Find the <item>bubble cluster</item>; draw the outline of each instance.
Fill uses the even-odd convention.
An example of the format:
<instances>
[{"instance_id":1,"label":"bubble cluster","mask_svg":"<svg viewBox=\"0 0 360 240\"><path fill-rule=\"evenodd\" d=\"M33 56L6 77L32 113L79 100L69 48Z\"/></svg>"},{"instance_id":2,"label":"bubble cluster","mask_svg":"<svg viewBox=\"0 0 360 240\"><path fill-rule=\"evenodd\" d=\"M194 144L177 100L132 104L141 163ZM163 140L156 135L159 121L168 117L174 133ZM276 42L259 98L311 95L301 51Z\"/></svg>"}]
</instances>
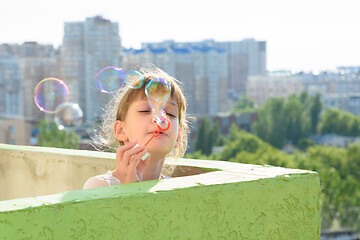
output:
<instances>
[{"instance_id":1,"label":"bubble cluster","mask_svg":"<svg viewBox=\"0 0 360 240\"><path fill-rule=\"evenodd\" d=\"M72 129L77 127L81 125L82 122L83 112L79 106L78 104L69 102L67 102L62 104L57 107L56 112L55 118L54 120L59 129L59 130L68 129Z\"/></svg>"},{"instance_id":2,"label":"bubble cluster","mask_svg":"<svg viewBox=\"0 0 360 240\"><path fill-rule=\"evenodd\" d=\"M65 83L61 80L56 78L46 78L39 82L36 86L34 92L34 99L37 106L41 111L49 113L55 113L58 106L68 101L69 90Z\"/></svg>"},{"instance_id":3,"label":"bubble cluster","mask_svg":"<svg viewBox=\"0 0 360 240\"><path fill-rule=\"evenodd\" d=\"M148 82L145 88L145 93L148 98L149 104L152 110L152 112L158 125L160 129L160 130L164 131L168 129L170 123L168 119L164 110L166 103L170 96L171 92L171 87L169 83L165 79L161 78L154 78L149 82Z\"/></svg>"}]
</instances>

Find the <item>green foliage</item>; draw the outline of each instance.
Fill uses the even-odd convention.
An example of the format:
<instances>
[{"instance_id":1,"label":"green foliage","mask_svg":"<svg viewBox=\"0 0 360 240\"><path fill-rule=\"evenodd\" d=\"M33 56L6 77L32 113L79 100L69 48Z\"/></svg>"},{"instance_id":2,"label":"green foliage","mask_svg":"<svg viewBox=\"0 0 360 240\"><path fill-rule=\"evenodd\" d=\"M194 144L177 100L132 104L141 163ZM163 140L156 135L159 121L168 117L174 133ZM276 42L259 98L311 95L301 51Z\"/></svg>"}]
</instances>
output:
<instances>
[{"instance_id":1,"label":"green foliage","mask_svg":"<svg viewBox=\"0 0 360 240\"><path fill-rule=\"evenodd\" d=\"M340 110L336 109L328 108L322 117L320 122L319 131L321 134L334 133L339 135L348 136L359 136L360 134L360 117L356 117L356 116L348 112L341 112Z\"/></svg>"},{"instance_id":2,"label":"green foliage","mask_svg":"<svg viewBox=\"0 0 360 240\"><path fill-rule=\"evenodd\" d=\"M333 133L337 132L338 130L338 126L337 126L340 119L340 116L341 112L337 109L328 108L323 115L320 123L319 130L320 134Z\"/></svg>"},{"instance_id":3,"label":"green foliage","mask_svg":"<svg viewBox=\"0 0 360 240\"><path fill-rule=\"evenodd\" d=\"M229 142L224 148L220 156L220 158L224 160L228 160L234 158L238 152L245 151L252 153L256 152L262 145L266 145L266 143L263 143L259 138L252 134L248 133L244 131L240 131L237 135L235 139Z\"/></svg>"},{"instance_id":4,"label":"green foliage","mask_svg":"<svg viewBox=\"0 0 360 240\"><path fill-rule=\"evenodd\" d=\"M234 141L238 139L240 135L240 133L239 129L236 124L233 123L230 127L229 135L228 135L227 139L229 140L228 142Z\"/></svg>"},{"instance_id":5,"label":"green foliage","mask_svg":"<svg viewBox=\"0 0 360 240\"><path fill-rule=\"evenodd\" d=\"M311 104L310 110L311 126L311 134L316 134L317 132L317 127L319 122L320 116L320 114L322 110L322 106L321 97L319 93L314 97L314 98Z\"/></svg>"},{"instance_id":6,"label":"green foliage","mask_svg":"<svg viewBox=\"0 0 360 240\"><path fill-rule=\"evenodd\" d=\"M217 146L220 139L220 127L218 122L215 122L210 131L209 137L209 141L207 143L207 149L211 150L205 153L210 154L213 146Z\"/></svg>"},{"instance_id":7,"label":"green foliage","mask_svg":"<svg viewBox=\"0 0 360 240\"><path fill-rule=\"evenodd\" d=\"M312 146L314 146L317 144L313 141L308 139L300 139L297 144L296 146L299 150L306 151L307 149L308 148Z\"/></svg>"},{"instance_id":8,"label":"green foliage","mask_svg":"<svg viewBox=\"0 0 360 240\"><path fill-rule=\"evenodd\" d=\"M285 141L285 134L286 130L285 128L286 124L286 119L284 113L284 106L285 104L284 99L278 98L271 98L260 108L258 110L258 115L257 120L254 124L254 130L257 136L258 136L263 140L278 148L280 148L284 145Z\"/></svg>"},{"instance_id":9,"label":"green foliage","mask_svg":"<svg viewBox=\"0 0 360 240\"><path fill-rule=\"evenodd\" d=\"M246 112L250 112L255 111L254 105L255 107L254 101L245 94L235 103L234 107L231 112L236 113Z\"/></svg>"},{"instance_id":10,"label":"green foliage","mask_svg":"<svg viewBox=\"0 0 360 240\"><path fill-rule=\"evenodd\" d=\"M256 164L264 164L278 166L289 167L293 167L294 165L290 156L290 155L283 153L277 149L268 144L263 141L258 137L252 134L245 131L239 131L228 136L233 138L233 140L228 142L228 144L224 146L224 148L221 154L219 154L218 159L227 161L243 163ZM233 132L235 129L233 127ZM233 137L236 136L236 138Z\"/></svg>"},{"instance_id":11,"label":"green foliage","mask_svg":"<svg viewBox=\"0 0 360 240\"><path fill-rule=\"evenodd\" d=\"M210 155L212 150L213 145L214 146L218 146L217 145L219 141L220 137L219 123L215 123L212 127L210 124L209 120L206 118L202 118L200 121L199 128L198 132L195 138L195 151L199 151L204 154L206 155Z\"/></svg>"},{"instance_id":12,"label":"green foliage","mask_svg":"<svg viewBox=\"0 0 360 240\"><path fill-rule=\"evenodd\" d=\"M291 95L286 103L284 107L285 125L285 136L286 140L296 145L300 139L309 136L310 132L310 120L306 106L307 106L307 97L303 99L304 103L301 102L301 95L300 98L295 95Z\"/></svg>"},{"instance_id":13,"label":"green foliage","mask_svg":"<svg viewBox=\"0 0 360 240\"><path fill-rule=\"evenodd\" d=\"M346 136L360 136L360 117L334 109L327 109L324 114L320 115L322 109L321 98L319 94L313 97L309 96L305 91L298 96L292 95L286 100L278 98L271 98L261 107L256 109L258 114L257 121L252 126L257 136L239 130L235 124L231 126L229 136L221 136L218 141L224 146L223 150L220 154L208 156L204 151L199 151L192 155L186 156L194 159L211 159L251 164L280 166L290 168L312 170L319 173L321 186L320 201L322 229L329 229L333 224L335 220L343 227L348 227L360 232L360 182L360 144L351 145L348 149L324 146L318 146L312 141L307 139L310 134L319 134L334 133ZM277 149L290 142L294 144L299 148L291 155L284 153ZM245 95L237 104L235 108L241 111L250 105ZM209 129L208 133L202 134L203 143L212 138ZM209 124L204 123L202 131L210 128Z\"/></svg>"},{"instance_id":14,"label":"green foliage","mask_svg":"<svg viewBox=\"0 0 360 240\"><path fill-rule=\"evenodd\" d=\"M321 98L319 94L311 98L305 91L300 94L300 96L292 95L286 101L281 98L271 98L261 107L257 109L258 114L258 118L253 126L256 135L273 146L281 149L285 144L290 143L297 145L300 139L306 138L311 134L316 134L321 110L322 109Z\"/></svg>"},{"instance_id":15,"label":"green foliage","mask_svg":"<svg viewBox=\"0 0 360 240\"><path fill-rule=\"evenodd\" d=\"M320 146L310 147L307 152L306 163L307 169L316 171L319 173L321 181L321 196L322 228L326 229L330 227L336 217L342 227L349 227L360 231L360 223L354 220L360 218L360 185L359 181L360 165L360 145L352 145L347 149L324 146Z\"/></svg>"},{"instance_id":16,"label":"green foliage","mask_svg":"<svg viewBox=\"0 0 360 240\"><path fill-rule=\"evenodd\" d=\"M360 136L360 117L356 118L357 117L351 119L353 120L349 123L349 129L350 127L349 132L349 136Z\"/></svg>"},{"instance_id":17,"label":"green foliage","mask_svg":"<svg viewBox=\"0 0 360 240\"><path fill-rule=\"evenodd\" d=\"M38 126L39 131L38 140L38 146L49 147L65 148L72 149L78 149L79 144L78 141L78 137L74 132L70 132L64 131L59 130L55 123L53 122L48 123L45 119L40 119Z\"/></svg>"},{"instance_id":18,"label":"green foliage","mask_svg":"<svg viewBox=\"0 0 360 240\"><path fill-rule=\"evenodd\" d=\"M215 154L211 155L207 155L203 154L200 150L196 151L195 153L191 154L187 154L183 157L189 159L201 159L214 160L218 160L218 156Z\"/></svg>"}]
</instances>

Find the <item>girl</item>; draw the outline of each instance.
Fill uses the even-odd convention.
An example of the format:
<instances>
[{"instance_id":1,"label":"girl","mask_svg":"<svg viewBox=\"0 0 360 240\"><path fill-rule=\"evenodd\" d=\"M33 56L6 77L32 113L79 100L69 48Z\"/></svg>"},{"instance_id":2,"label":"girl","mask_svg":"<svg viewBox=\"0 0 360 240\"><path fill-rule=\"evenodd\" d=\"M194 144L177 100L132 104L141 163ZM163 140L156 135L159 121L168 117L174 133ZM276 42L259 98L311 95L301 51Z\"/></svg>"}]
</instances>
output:
<instances>
[{"instance_id":1,"label":"girl","mask_svg":"<svg viewBox=\"0 0 360 240\"><path fill-rule=\"evenodd\" d=\"M144 83L142 87L138 89L133 89L127 86L121 89L105 110L105 114L103 117L103 125L100 130L99 138L101 145L116 149L116 167L113 171L109 171L105 174L92 177L88 179L83 188L84 189L127 183L166 178L160 174L163 168L165 157L182 157L186 151L187 145L187 136L189 132L188 122L186 119L186 100L178 84L179 82L158 68L153 66L146 68L142 68L138 71L144 76ZM158 128L151 110L145 91L146 84L154 78L162 78L168 81L171 87L171 93L164 110L170 121L170 129L153 138L145 148L145 145L153 135L153 131L158 130Z\"/></svg>"}]
</instances>

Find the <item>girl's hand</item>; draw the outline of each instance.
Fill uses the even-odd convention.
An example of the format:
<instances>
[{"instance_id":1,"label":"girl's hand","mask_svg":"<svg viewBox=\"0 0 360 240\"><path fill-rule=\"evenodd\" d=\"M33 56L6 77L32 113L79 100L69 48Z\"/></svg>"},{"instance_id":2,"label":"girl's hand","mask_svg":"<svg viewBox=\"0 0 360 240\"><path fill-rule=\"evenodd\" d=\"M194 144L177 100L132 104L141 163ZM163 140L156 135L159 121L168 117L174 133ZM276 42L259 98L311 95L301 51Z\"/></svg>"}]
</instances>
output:
<instances>
[{"instance_id":1,"label":"girl's hand","mask_svg":"<svg viewBox=\"0 0 360 240\"><path fill-rule=\"evenodd\" d=\"M116 150L116 172L122 185L124 183L129 183L142 181L143 177L143 172L146 165L150 157L149 153L145 160L141 160L141 157L145 155L147 152L144 145L139 145L141 146L135 147L136 143L136 140L126 144L120 147Z\"/></svg>"}]
</instances>

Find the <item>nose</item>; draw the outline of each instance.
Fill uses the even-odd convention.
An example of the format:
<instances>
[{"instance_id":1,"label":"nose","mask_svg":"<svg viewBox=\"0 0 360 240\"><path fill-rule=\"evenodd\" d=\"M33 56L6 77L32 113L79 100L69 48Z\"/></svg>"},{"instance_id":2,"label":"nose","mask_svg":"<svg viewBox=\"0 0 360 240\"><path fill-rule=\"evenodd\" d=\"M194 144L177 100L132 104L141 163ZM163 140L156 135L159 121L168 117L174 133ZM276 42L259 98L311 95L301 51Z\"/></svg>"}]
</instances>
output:
<instances>
[{"instance_id":1,"label":"nose","mask_svg":"<svg viewBox=\"0 0 360 240\"><path fill-rule=\"evenodd\" d=\"M155 116L152 116L152 123L156 123L156 119Z\"/></svg>"}]
</instances>

